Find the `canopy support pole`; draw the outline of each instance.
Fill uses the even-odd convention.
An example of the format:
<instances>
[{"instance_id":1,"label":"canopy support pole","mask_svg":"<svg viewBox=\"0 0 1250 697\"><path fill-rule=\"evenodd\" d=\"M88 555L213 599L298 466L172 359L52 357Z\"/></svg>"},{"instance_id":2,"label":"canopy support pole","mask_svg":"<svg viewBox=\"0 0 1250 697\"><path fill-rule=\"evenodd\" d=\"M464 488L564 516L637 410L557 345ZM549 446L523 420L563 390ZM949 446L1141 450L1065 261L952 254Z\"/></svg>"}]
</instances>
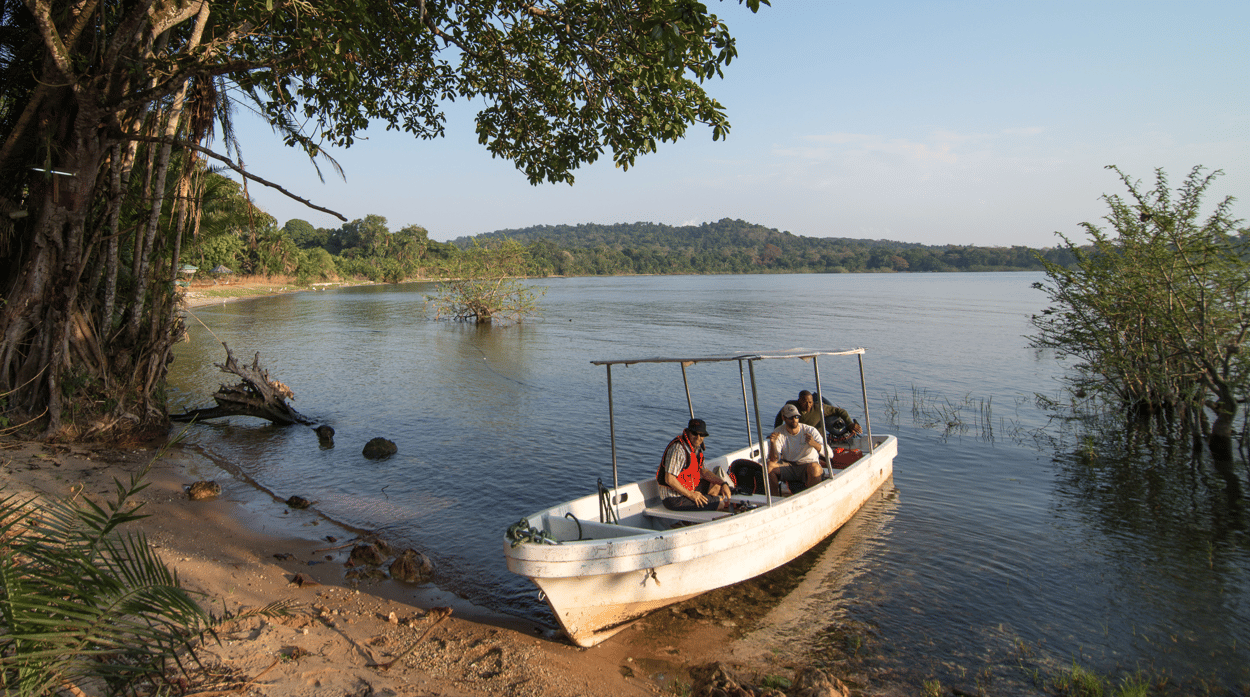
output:
<instances>
[{"instance_id":1,"label":"canopy support pole","mask_svg":"<svg viewBox=\"0 0 1250 697\"><path fill-rule=\"evenodd\" d=\"M689 419L695 419L694 414L693 407L686 371L686 362L680 363L682 372L683 382L688 403Z\"/></svg>"},{"instance_id":2,"label":"canopy support pole","mask_svg":"<svg viewBox=\"0 0 1250 697\"><path fill-rule=\"evenodd\" d=\"M861 387L864 411L865 419L865 427L868 438L870 454L875 451L875 443L872 437L871 421L868 409L868 402L866 390L866 381L863 364L863 353L857 355L861 380Z\"/></svg>"},{"instance_id":3,"label":"canopy support pole","mask_svg":"<svg viewBox=\"0 0 1250 697\"><path fill-rule=\"evenodd\" d=\"M746 387L746 376L743 367L743 362L740 358L738 362L740 375L746 432L747 444L749 448L752 444L751 433L751 422Z\"/></svg>"},{"instance_id":4,"label":"canopy support pole","mask_svg":"<svg viewBox=\"0 0 1250 697\"><path fill-rule=\"evenodd\" d=\"M819 370L818 359L816 356L812 356L816 388L815 403L815 408L820 408L820 437L822 444L821 452L818 456L818 461L825 458L830 458L830 466L832 470L832 450L827 441L829 432L827 427L824 400ZM822 464L822 478L823 476L823 461Z\"/></svg>"},{"instance_id":5,"label":"canopy support pole","mask_svg":"<svg viewBox=\"0 0 1250 697\"><path fill-rule=\"evenodd\" d=\"M614 420L613 395L612 388L611 365L607 364L607 378L611 455L613 478L613 499L612 503L616 506L617 520L620 519L618 490L619 486L617 459L617 453Z\"/></svg>"},{"instance_id":6,"label":"canopy support pole","mask_svg":"<svg viewBox=\"0 0 1250 697\"><path fill-rule=\"evenodd\" d=\"M758 392L754 369L754 359L748 359L748 367L751 379L752 397L756 418L756 425L759 441L759 458L765 489L767 505L771 507L772 503L772 496L763 436L758 403Z\"/></svg>"}]
</instances>

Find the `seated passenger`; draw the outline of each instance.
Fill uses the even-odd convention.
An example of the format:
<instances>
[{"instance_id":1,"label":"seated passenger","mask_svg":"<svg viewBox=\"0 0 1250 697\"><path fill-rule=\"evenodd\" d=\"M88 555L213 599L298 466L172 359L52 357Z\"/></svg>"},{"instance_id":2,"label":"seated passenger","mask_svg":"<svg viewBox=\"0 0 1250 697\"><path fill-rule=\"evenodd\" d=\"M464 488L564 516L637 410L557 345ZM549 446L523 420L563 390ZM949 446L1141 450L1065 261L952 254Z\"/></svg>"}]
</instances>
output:
<instances>
[{"instance_id":1,"label":"seated passenger","mask_svg":"<svg viewBox=\"0 0 1250 697\"><path fill-rule=\"evenodd\" d=\"M800 412L794 404L788 404L780 411L784 424L769 435L768 473L770 489L775 496L780 494L779 481L787 482L793 494L820 482L823 472L818 453L824 449L824 442L817 428L800 422Z\"/></svg>"},{"instance_id":2,"label":"seated passenger","mask_svg":"<svg viewBox=\"0 0 1250 697\"><path fill-rule=\"evenodd\" d=\"M853 420L847 410L833 405L821 400L826 427L832 440L842 436L852 437L860 435L862 431L857 421ZM815 408L817 401L812 392L804 390L799 393L798 399L788 401L786 405L793 405L798 409L801 423L814 427L819 431L821 424L822 410ZM774 428L781 426L783 421L782 412L778 412L774 422Z\"/></svg>"},{"instance_id":3,"label":"seated passenger","mask_svg":"<svg viewBox=\"0 0 1250 697\"><path fill-rule=\"evenodd\" d=\"M672 440L665 449L656 477L665 507L671 510L685 511L708 510L730 510L731 485L704 467L704 439L708 434L704 420L691 419L682 434Z\"/></svg>"}]
</instances>

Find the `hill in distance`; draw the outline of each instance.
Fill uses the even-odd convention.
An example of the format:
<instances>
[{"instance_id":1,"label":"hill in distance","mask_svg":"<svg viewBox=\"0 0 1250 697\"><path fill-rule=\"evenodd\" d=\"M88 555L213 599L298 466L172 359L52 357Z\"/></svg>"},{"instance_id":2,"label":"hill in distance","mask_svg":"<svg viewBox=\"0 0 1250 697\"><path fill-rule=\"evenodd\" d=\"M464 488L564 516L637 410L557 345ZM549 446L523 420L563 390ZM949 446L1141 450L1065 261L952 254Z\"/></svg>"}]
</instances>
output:
<instances>
[{"instance_id":1,"label":"hill in distance","mask_svg":"<svg viewBox=\"0 0 1250 697\"><path fill-rule=\"evenodd\" d=\"M930 245L882 240L805 237L744 221L725 218L713 223L679 227L647 222L610 224L546 225L498 231L452 240L460 248L510 238L528 246L538 268L555 275L594 275L618 273L799 273L1042 270L1039 255L1066 265L1072 261L1065 249L1038 250L1024 246L992 247Z\"/></svg>"}]
</instances>

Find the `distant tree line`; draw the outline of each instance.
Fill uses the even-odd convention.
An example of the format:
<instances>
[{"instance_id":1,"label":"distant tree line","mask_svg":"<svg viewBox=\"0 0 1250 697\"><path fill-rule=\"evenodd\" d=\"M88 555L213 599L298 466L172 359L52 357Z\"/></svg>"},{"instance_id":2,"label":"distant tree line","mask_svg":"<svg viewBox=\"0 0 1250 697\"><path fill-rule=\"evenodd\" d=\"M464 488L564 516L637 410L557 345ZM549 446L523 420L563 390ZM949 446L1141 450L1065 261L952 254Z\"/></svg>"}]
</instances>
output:
<instances>
[{"instance_id":1,"label":"distant tree line","mask_svg":"<svg viewBox=\"0 0 1250 697\"><path fill-rule=\"evenodd\" d=\"M275 219L247 204L238 185L222 176L215 182L201 227L184 257L205 271L221 265L239 273L295 276L297 284L349 278L387 282L446 277L462 267L463 255L474 249L499 249L509 241L520 244L523 254L510 247L509 255L520 275L541 277L631 274L821 273L1043 270L1043 261L1066 268L1077 261L1070 248L989 247L921 244L880 240L805 237L739 220L723 219L714 223L677 227L652 223L539 226L458 238L446 244L429 239L427 229L413 224L391 232L385 217L370 214L335 228L316 228L304 220L292 219L279 228Z\"/></svg>"},{"instance_id":2,"label":"distant tree line","mask_svg":"<svg viewBox=\"0 0 1250 697\"><path fill-rule=\"evenodd\" d=\"M205 196L204 213L183 254L184 261L195 266L205 275L221 265L238 274L294 277L297 284L344 279L365 279L380 282L401 282L406 280L442 276L452 258L460 255L461 251L453 245L430 240L426 228L411 224L392 233L385 217L373 215L351 221L337 228L315 228L306 220L292 219L280 227L275 218L251 205L236 182L216 174L209 174Z\"/></svg>"},{"instance_id":3,"label":"distant tree line","mask_svg":"<svg viewBox=\"0 0 1250 697\"><path fill-rule=\"evenodd\" d=\"M806 237L739 220L723 219L713 223L677 227L652 223L538 226L500 231L452 240L459 248L508 238L527 244L536 275L684 274L689 273L818 273L881 272L992 271L1043 270L1039 257L1066 267L1076 261L1069 249L1061 247L1038 250L1024 246L994 247L919 244L881 240Z\"/></svg>"}]
</instances>

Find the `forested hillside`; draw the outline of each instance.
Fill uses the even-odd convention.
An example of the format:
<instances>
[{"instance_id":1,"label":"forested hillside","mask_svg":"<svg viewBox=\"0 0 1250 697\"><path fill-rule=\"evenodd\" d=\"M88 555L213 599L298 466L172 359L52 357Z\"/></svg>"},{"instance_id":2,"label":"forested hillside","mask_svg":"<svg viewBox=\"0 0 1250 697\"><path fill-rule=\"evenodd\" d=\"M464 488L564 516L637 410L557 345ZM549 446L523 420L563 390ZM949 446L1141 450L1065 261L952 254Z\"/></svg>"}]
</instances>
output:
<instances>
[{"instance_id":1,"label":"forested hillside","mask_svg":"<svg viewBox=\"0 0 1250 697\"><path fill-rule=\"evenodd\" d=\"M723 219L714 223L677 227L652 223L539 226L499 231L452 240L460 248L510 238L528 246L536 273L559 275L702 273L839 273L844 272L1042 270L1034 254L1040 251L1048 260L1068 266L1074 260L1066 249L1035 250L1024 246L984 247L949 245L936 246L881 240L805 237L739 220Z\"/></svg>"},{"instance_id":2,"label":"forested hillside","mask_svg":"<svg viewBox=\"0 0 1250 697\"><path fill-rule=\"evenodd\" d=\"M446 277L476 243L478 252L499 253L506 239L522 247L515 276L716 273L809 273L1042 270L1036 254L1065 267L1074 264L1074 257L1067 247L1039 250L1023 247L936 246L883 240L804 237L740 220L723 219L714 223L677 227L655 223L559 225L495 231L446 243L430 239L427 229L411 224L392 232L385 217L370 214L335 228L315 228L305 220L293 219L281 226L270 216L250 206L237 183L214 174L207 177L212 192L198 233L187 245L182 257L205 274L221 265L237 273L293 276L301 284L339 278L362 278L387 282Z\"/></svg>"}]
</instances>

